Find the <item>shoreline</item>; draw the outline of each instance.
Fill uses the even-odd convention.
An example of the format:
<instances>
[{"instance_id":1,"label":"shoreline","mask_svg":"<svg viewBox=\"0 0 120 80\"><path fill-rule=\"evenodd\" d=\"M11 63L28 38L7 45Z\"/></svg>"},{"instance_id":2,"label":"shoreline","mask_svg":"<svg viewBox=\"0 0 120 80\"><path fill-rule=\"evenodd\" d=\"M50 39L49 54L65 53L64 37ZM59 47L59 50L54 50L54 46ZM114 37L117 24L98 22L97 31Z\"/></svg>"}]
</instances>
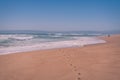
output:
<instances>
[{"instance_id":1,"label":"shoreline","mask_svg":"<svg viewBox=\"0 0 120 80\"><path fill-rule=\"evenodd\" d=\"M23 52L19 54L12 54L4 55L0 55L0 80L120 80L120 45L119 40L120 42L120 35L112 35L109 37L99 37L107 41L107 43L103 44L88 45L84 47L80 47L64 48L60 49L44 50L33 51L27 52Z\"/></svg>"},{"instance_id":2,"label":"shoreline","mask_svg":"<svg viewBox=\"0 0 120 80\"><path fill-rule=\"evenodd\" d=\"M35 47L36 45L31 46L22 46L24 47L20 46L16 47L11 47L1 50L4 51L0 53L0 55L5 55L19 53L28 52L37 51L52 50L57 49L72 48L82 47L90 45L94 45L99 44L106 43L106 41L102 39L98 38L101 36L97 36L93 37L82 37L75 40L62 41L56 42L49 42L51 43L48 42L49 45L48 46L46 42L43 46L39 47L41 46L39 46L40 44L37 45L38 47L39 48ZM50 45L54 47L52 47L50 49ZM94 39L93 40L91 40L89 41L89 39ZM88 41L87 39L85 39L83 38L88 38ZM55 48L55 45L59 45L57 46ZM61 42L61 46L59 46L60 44ZM97 39L99 40L94 40L95 39ZM44 47L45 46L45 48L41 48ZM84 39L81 39L82 38Z\"/></svg>"}]
</instances>

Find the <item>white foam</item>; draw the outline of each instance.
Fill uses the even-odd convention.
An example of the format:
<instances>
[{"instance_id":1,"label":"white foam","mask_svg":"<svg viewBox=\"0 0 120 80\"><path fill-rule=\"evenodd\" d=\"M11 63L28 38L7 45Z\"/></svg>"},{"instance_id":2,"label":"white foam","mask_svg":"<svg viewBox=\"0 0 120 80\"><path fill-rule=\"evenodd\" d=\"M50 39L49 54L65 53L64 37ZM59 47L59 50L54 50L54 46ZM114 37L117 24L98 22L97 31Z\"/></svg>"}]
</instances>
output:
<instances>
[{"instance_id":1,"label":"white foam","mask_svg":"<svg viewBox=\"0 0 120 80\"><path fill-rule=\"evenodd\" d=\"M15 34L17 35L13 34L15 35L0 35L0 39L14 39L21 40L32 39L34 37L31 35L26 35L20 34L22 35L18 34L20 35Z\"/></svg>"},{"instance_id":2,"label":"white foam","mask_svg":"<svg viewBox=\"0 0 120 80\"><path fill-rule=\"evenodd\" d=\"M12 53L23 52L37 50L51 49L56 48L70 47L81 46L93 44L101 43L105 43L106 41L93 37L82 37L80 38L76 38L75 40L61 41L53 42L49 42L41 43L33 45L29 46L31 45L27 46L22 46L12 47L4 48L0 48L0 55L8 54Z\"/></svg>"},{"instance_id":3,"label":"white foam","mask_svg":"<svg viewBox=\"0 0 120 80\"><path fill-rule=\"evenodd\" d=\"M11 39L22 40L31 39L34 38L30 36L24 37L26 36L13 36Z\"/></svg>"}]
</instances>

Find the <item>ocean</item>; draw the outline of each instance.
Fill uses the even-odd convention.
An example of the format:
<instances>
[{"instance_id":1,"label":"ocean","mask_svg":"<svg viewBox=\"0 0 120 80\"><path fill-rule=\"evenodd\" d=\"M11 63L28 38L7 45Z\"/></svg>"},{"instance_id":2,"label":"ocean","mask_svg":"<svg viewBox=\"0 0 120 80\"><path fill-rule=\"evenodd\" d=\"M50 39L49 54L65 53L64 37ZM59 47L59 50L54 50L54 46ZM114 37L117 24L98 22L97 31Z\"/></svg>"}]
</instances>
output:
<instances>
[{"instance_id":1,"label":"ocean","mask_svg":"<svg viewBox=\"0 0 120 80\"><path fill-rule=\"evenodd\" d=\"M75 47L81 47L85 45L101 43L105 43L105 41L98 38L95 36L100 36L105 34L98 32L82 31L78 31L74 32L76 31L66 32L54 32L50 31L52 32L46 31L0 31L0 55L15 53L19 52L23 52L37 50L42 50L58 48Z\"/></svg>"}]
</instances>

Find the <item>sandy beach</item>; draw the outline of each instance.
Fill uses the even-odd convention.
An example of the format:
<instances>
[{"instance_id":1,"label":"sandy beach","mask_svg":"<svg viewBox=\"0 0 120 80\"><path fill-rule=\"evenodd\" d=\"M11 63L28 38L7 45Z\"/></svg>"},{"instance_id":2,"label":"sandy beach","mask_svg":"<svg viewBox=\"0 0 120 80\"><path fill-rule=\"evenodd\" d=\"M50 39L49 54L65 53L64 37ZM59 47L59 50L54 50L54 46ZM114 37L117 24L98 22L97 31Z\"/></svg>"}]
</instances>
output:
<instances>
[{"instance_id":1,"label":"sandy beach","mask_svg":"<svg viewBox=\"0 0 120 80\"><path fill-rule=\"evenodd\" d=\"M114 35L110 37L105 36L99 38L106 40L107 42L107 43L92 45L90 45L82 47L71 48L57 49L47 50L37 51L27 52L12 54L4 55L0 55L0 80L120 80L120 35Z\"/></svg>"}]
</instances>

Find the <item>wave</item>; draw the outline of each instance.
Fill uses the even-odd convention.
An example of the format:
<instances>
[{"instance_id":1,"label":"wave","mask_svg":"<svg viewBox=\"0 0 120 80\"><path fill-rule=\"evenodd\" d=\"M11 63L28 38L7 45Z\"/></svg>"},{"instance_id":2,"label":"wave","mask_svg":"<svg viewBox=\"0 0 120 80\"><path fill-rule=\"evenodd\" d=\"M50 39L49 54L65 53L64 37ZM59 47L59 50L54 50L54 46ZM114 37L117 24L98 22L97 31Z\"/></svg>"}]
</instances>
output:
<instances>
[{"instance_id":1,"label":"wave","mask_svg":"<svg viewBox=\"0 0 120 80\"><path fill-rule=\"evenodd\" d=\"M56 48L70 47L77 46L82 46L90 44L102 43L106 42L104 41L93 37L90 35L102 35L100 34L93 33L89 34L81 33L70 32L72 33L64 32L66 33L62 32L58 32L52 33L53 32L49 32L45 33L40 33L32 34L34 33L26 34L9 34L11 33L4 34L0 34L0 54L6 54L20 52L28 51L37 50L49 49Z\"/></svg>"},{"instance_id":2,"label":"wave","mask_svg":"<svg viewBox=\"0 0 120 80\"><path fill-rule=\"evenodd\" d=\"M77 36L75 37L79 36L77 37L84 36L99 36L103 34L100 33L56 33L51 35L54 37L67 37L65 36L70 37L72 37Z\"/></svg>"},{"instance_id":3,"label":"wave","mask_svg":"<svg viewBox=\"0 0 120 80\"><path fill-rule=\"evenodd\" d=\"M26 40L34 38L30 36L30 37L18 36L13 36L15 37L11 37L8 39L20 40Z\"/></svg>"},{"instance_id":4,"label":"wave","mask_svg":"<svg viewBox=\"0 0 120 80\"><path fill-rule=\"evenodd\" d=\"M0 54L2 55L3 54L7 54L19 52L31 51L36 50L40 50L49 49L58 48L69 47L82 46L91 44L104 43L105 43L105 41L94 37L79 37L81 38L77 38L74 40L59 41L52 42L38 43L37 44L31 43L31 45L16 46L13 46L5 48L0 48Z\"/></svg>"},{"instance_id":5,"label":"wave","mask_svg":"<svg viewBox=\"0 0 120 80\"><path fill-rule=\"evenodd\" d=\"M10 39L19 40L25 40L32 39L35 38L31 35L27 35L19 34L20 35L16 34L12 34L14 35L0 35L0 40Z\"/></svg>"}]
</instances>

